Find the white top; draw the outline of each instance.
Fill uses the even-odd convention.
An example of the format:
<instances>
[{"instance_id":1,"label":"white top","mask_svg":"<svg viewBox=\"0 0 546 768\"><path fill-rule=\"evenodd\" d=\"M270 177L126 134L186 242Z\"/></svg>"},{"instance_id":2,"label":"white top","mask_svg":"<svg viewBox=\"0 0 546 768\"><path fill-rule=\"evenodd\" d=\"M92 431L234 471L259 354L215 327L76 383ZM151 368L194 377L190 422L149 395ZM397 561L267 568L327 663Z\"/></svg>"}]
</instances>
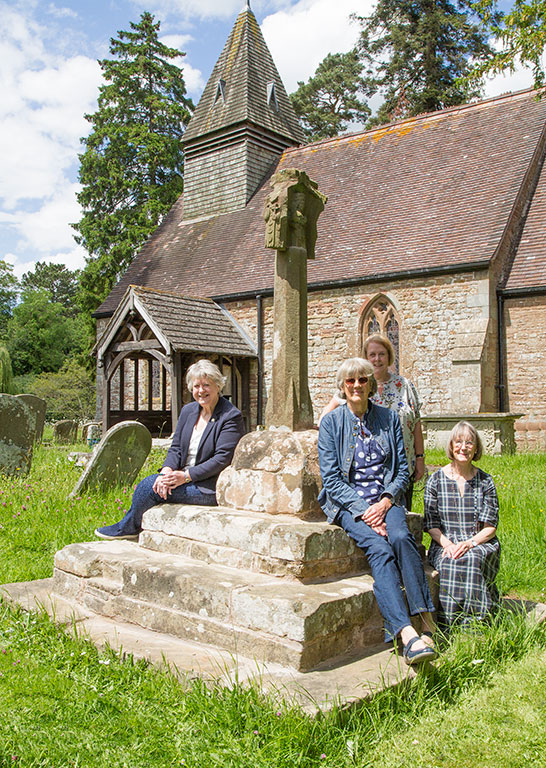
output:
<instances>
[{"instance_id":1,"label":"white top","mask_svg":"<svg viewBox=\"0 0 546 768\"><path fill-rule=\"evenodd\" d=\"M189 444L184 470L186 470L190 467L194 466L196 462L196 456L203 433L207 425L206 423L198 427L198 423L194 426Z\"/></svg>"}]
</instances>

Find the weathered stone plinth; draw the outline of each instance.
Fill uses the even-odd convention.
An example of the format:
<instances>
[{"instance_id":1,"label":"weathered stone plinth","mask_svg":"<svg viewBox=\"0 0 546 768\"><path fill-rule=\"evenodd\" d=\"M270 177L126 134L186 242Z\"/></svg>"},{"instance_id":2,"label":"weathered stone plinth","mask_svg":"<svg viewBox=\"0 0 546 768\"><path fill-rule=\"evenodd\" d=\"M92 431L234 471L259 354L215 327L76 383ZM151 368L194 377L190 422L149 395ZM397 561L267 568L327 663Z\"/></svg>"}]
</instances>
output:
<instances>
[{"instance_id":1,"label":"weathered stone plinth","mask_svg":"<svg viewBox=\"0 0 546 768\"><path fill-rule=\"evenodd\" d=\"M280 428L253 432L244 436L238 445L231 465L221 473L217 486L218 503L224 506L271 514L291 514L305 520L325 520L324 515L316 499L321 486L317 447L318 433L315 429L295 432Z\"/></svg>"},{"instance_id":2,"label":"weathered stone plinth","mask_svg":"<svg viewBox=\"0 0 546 768\"><path fill-rule=\"evenodd\" d=\"M55 555L54 592L100 614L193 641L210 644L249 657L306 670L343 655L357 656L382 639L382 619L373 596L373 584L365 559L341 529L322 523L305 523L292 516L271 516L223 508L165 505L146 512L139 542L97 542L69 545ZM421 518L412 514L413 525L418 529Z\"/></svg>"},{"instance_id":3,"label":"weathered stone plinth","mask_svg":"<svg viewBox=\"0 0 546 768\"><path fill-rule=\"evenodd\" d=\"M431 414L421 418L426 448L446 448L451 430L459 421L464 420L472 424L478 432L482 441L485 453L495 455L510 453L515 453L516 447L514 424L517 419L521 418L521 414L509 413L461 413L459 414Z\"/></svg>"}]
</instances>

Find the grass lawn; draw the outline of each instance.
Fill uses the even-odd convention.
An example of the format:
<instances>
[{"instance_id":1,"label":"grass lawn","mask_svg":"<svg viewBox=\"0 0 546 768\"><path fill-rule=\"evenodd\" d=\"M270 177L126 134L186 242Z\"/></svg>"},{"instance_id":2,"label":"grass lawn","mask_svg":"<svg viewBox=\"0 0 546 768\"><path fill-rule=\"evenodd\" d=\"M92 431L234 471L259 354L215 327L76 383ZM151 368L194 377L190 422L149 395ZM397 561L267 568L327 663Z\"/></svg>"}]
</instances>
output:
<instances>
[{"instance_id":1,"label":"grass lawn","mask_svg":"<svg viewBox=\"0 0 546 768\"><path fill-rule=\"evenodd\" d=\"M352 710L337 710L314 719L295 708L262 696L257 689L207 687L197 680L181 685L173 675L108 651L100 654L92 644L71 637L45 617L26 614L0 604L0 768L13 765L29 768L175 767L291 768L295 766L440 768L542 766L546 749L546 729L543 725L546 708L546 626L529 626L521 615L502 613L492 626L480 626L475 633L454 633L437 663L397 689L381 692ZM132 489L66 500L80 472L66 463L67 451L59 448L38 448L31 473L27 478L0 478L0 583L51 576L54 551L68 543L91 539L95 526L117 520L128 505ZM540 600L546 587L545 516L546 456L527 455L510 457L484 457L479 465L495 477L501 502L502 571L499 583L503 592ZM149 474L161 464L162 454L151 456L141 474ZM445 456L427 455L428 463L444 464ZM422 507L422 496L416 496L416 508Z\"/></svg>"}]
</instances>

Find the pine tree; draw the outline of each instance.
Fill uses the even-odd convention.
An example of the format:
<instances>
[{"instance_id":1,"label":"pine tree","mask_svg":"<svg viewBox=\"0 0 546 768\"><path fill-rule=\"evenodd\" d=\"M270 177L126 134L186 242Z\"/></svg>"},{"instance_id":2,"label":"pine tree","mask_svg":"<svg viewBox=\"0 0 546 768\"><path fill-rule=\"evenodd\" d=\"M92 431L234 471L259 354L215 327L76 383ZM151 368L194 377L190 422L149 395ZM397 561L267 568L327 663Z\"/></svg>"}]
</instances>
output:
<instances>
[{"instance_id":1,"label":"pine tree","mask_svg":"<svg viewBox=\"0 0 546 768\"><path fill-rule=\"evenodd\" d=\"M493 54L487 40L486 28L472 19L473 10L471 3L464 0L378 0L375 10L369 17L355 17L360 21L362 29L359 44L359 52L364 65L368 68L370 85L374 90L383 92L385 100L370 124L382 124L391 120L438 110L463 103L480 94L480 88L475 84L461 83L459 79L470 71L470 58L484 60Z\"/></svg>"},{"instance_id":2,"label":"pine tree","mask_svg":"<svg viewBox=\"0 0 546 768\"><path fill-rule=\"evenodd\" d=\"M77 198L83 209L83 218L73 227L79 232L75 239L87 250L89 257L80 279L80 304L85 311L95 309L129 265L138 250L180 194L183 186L183 155L181 143L184 127L189 120L193 104L187 97L182 71L171 61L185 54L161 43L158 38L160 23L154 23L154 16L145 11L137 24L131 23L131 31L120 31L117 38L111 38L110 53L114 58L99 61L106 83L100 87L97 112L85 116L92 126L91 134L82 140L86 151L80 155L80 181L83 187Z\"/></svg>"},{"instance_id":3,"label":"pine tree","mask_svg":"<svg viewBox=\"0 0 546 768\"><path fill-rule=\"evenodd\" d=\"M367 94L367 86L362 74L362 67L355 49L346 53L328 54L307 83L298 82L298 88L290 97L294 109L301 121L305 136L311 141L315 141L335 136L344 131L350 122L365 122L372 112L359 96Z\"/></svg>"}]
</instances>

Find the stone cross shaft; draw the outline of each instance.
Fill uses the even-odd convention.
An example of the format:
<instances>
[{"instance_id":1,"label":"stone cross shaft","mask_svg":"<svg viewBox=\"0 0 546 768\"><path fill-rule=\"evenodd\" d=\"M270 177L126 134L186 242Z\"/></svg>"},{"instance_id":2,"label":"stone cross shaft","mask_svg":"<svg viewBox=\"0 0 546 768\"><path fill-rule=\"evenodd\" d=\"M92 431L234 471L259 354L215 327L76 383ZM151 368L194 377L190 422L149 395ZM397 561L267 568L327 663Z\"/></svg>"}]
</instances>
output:
<instances>
[{"instance_id":1,"label":"stone cross shaft","mask_svg":"<svg viewBox=\"0 0 546 768\"><path fill-rule=\"evenodd\" d=\"M317 184L309 179L306 173L295 169L283 169L273 176L271 182L272 190L266 202L264 216L266 224L265 247L276 250L274 289L274 301L272 383L267 402L265 422L267 427L285 426L293 431L307 429L313 425L313 410L308 385L307 296L307 258L313 258L317 234L317 220L327 201L326 196L319 192Z\"/></svg>"}]
</instances>

